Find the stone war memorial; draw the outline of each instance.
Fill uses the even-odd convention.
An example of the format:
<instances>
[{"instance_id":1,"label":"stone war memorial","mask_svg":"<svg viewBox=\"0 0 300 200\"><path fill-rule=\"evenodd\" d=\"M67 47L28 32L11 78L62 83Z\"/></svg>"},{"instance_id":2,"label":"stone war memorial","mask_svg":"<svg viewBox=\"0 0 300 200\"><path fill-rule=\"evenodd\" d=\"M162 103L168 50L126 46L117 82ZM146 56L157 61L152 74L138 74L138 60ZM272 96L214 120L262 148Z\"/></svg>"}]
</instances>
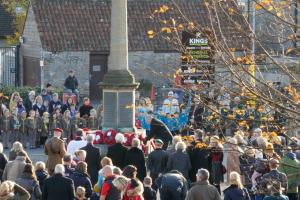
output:
<instances>
[{"instance_id":1,"label":"stone war memorial","mask_svg":"<svg viewBox=\"0 0 300 200\"><path fill-rule=\"evenodd\" d=\"M128 35L127 12L127 0L116 0L112 1L111 24L111 28L110 53L108 65L108 72L105 76L101 86L103 89L103 106L104 110L103 115L103 129L109 129L111 128L125 132L133 131L135 124L135 90L137 89L138 85L133 74L130 72L128 64Z\"/></svg>"}]
</instances>

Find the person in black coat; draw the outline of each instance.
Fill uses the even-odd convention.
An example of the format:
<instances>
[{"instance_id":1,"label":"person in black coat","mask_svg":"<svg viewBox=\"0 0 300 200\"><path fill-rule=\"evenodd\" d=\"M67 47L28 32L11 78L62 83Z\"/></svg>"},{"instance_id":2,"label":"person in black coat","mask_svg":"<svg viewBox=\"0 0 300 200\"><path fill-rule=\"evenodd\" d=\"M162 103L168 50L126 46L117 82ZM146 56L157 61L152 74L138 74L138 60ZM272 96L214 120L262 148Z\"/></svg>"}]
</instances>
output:
<instances>
[{"instance_id":1,"label":"person in black coat","mask_svg":"<svg viewBox=\"0 0 300 200\"><path fill-rule=\"evenodd\" d=\"M173 137L172 134L166 125L161 121L153 117L151 113L149 113L149 115L147 117L147 123L150 124L150 129L149 133L146 138L145 141L146 142L151 139L153 138L156 139L160 139L162 140L164 144L162 148L165 150L166 150L168 146L172 141Z\"/></svg>"},{"instance_id":2,"label":"person in black coat","mask_svg":"<svg viewBox=\"0 0 300 200\"><path fill-rule=\"evenodd\" d=\"M101 162L100 150L93 145L94 137L92 134L88 134L86 139L87 141L87 145L81 149L86 151L86 157L85 161L87 164L87 171L91 178L91 181L93 185L97 183L98 173L98 172L100 169L100 160Z\"/></svg>"},{"instance_id":3,"label":"person in black coat","mask_svg":"<svg viewBox=\"0 0 300 200\"><path fill-rule=\"evenodd\" d=\"M70 177L74 182L75 188L79 187L80 186L84 187L86 191L85 196L87 199L91 197L92 195L92 186L89 175L87 173L87 164L84 162L79 162L76 167L74 173L70 175Z\"/></svg>"},{"instance_id":4,"label":"person in black coat","mask_svg":"<svg viewBox=\"0 0 300 200\"><path fill-rule=\"evenodd\" d=\"M45 180L42 195L42 200L75 200L75 192L73 180L64 176L64 166L60 164L57 164L55 168L55 175Z\"/></svg>"},{"instance_id":5,"label":"person in black coat","mask_svg":"<svg viewBox=\"0 0 300 200\"><path fill-rule=\"evenodd\" d=\"M191 169L189 173L189 175L191 182L196 182L196 177L195 175L199 169L203 168L208 170L209 172L211 164L209 159L210 153L209 149L208 149L204 146L202 147L200 146L204 144L201 138L204 133L202 130L196 130L195 135L195 141L191 143L191 145L187 147L187 152L190 158L191 165Z\"/></svg>"},{"instance_id":6,"label":"person in black coat","mask_svg":"<svg viewBox=\"0 0 300 200\"><path fill-rule=\"evenodd\" d=\"M0 177L2 177L3 173L4 170L6 165L8 162L8 160L6 156L3 152L3 147L1 143L0 144Z\"/></svg>"},{"instance_id":7,"label":"person in black coat","mask_svg":"<svg viewBox=\"0 0 300 200\"><path fill-rule=\"evenodd\" d=\"M144 186L144 190L143 194L144 200L156 200L157 198L157 192L153 189L151 188L152 184L152 180L151 177L145 177L143 182Z\"/></svg>"},{"instance_id":8,"label":"person in black coat","mask_svg":"<svg viewBox=\"0 0 300 200\"><path fill-rule=\"evenodd\" d=\"M164 150L162 148L163 144L162 140L158 139L156 140L155 141L156 149L149 154L147 162L147 165L150 172L150 176L152 179L155 184L156 177L157 178L161 172L162 174L166 168L168 160L168 153ZM157 188L157 187L154 183L152 187L152 188L156 190Z\"/></svg>"},{"instance_id":9,"label":"person in black coat","mask_svg":"<svg viewBox=\"0 0 300 200\"><path fill-rule=\"evenodd\" d=\"M89 98L85 97L83 100L83 105L79 108L80 116L81 117L86 116L90 116L90 112L93 108L94 107L90 105L90 101Z\"/></svg>"},{"instance_id":10,"label":"person in black coat","mask_svg":"<svg viewBox=\"0 0 300 200\"><path fill-rule=\"evenodd\" d=\"M140 179L138 180L143 180L146 176L146 172L145 159L143 151L138 148L140 146L140 142L139 139L135 138L132 141L132 147L131 149L127 151L125 158L125 165L132 165L136 167L137 169L137 177Z\"/></svg>"},{"instance_id":11,"label":"person in black coat","mask_svg":"<svg viewBox=\"0 0 300 200\"><path fill-rule=\"evenodd\" d=\"M49 175L45 168L46 168L45 165L45 163L40 161L41 162L37 162L35 166L35 174L39 183L41 190L43 190L44 182L49 176Z\"/></svg>"},{"instance_id":12,"label":"person in black coat","mask_svg":"<svg viewBox=\"0 0 300 200\"><path fill-rule=\"evenodd\" d=\"M70 70L69 72L69 76L67 77L65 81L64 86L67 90L69 90L74 93L78 92L76 91L78 88L78 84L79 86L78 82L77 78L76 78L73 70Z\"/></svg>"},{"instance_id":13,"label":"person in black coat","mask_svg":"<svg viewBox=\"0 0 300 200\"><path fill-rule=\"evenodd\" d=\"M113 145L108 147L107 157L111 158L114 165L115 166L121 168L119 169L123 169L125 166L125 157L128 149L124 146L123 147L122 143L124 140L124 135L120 133L118 133L115 138L116 144Z\"/></svg>"}]
</instances>

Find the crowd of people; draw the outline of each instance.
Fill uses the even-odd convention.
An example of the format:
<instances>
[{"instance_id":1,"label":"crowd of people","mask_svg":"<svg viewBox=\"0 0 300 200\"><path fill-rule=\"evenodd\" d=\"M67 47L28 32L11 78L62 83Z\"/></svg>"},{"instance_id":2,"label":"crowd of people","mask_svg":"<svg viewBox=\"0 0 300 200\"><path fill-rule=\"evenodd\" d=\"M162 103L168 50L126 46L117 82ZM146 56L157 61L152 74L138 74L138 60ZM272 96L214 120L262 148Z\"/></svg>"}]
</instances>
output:
<instances>
[{"instance_id":1,"label":"crowd of people","mask_svg":"<svg viewBox=\"0 0 300 200\"><path fill-rule=\"evenodd\" d=\"M31 148L35 148L45 144L46 140L53 135L53 130L56 128L60 128L64 131L62 137L69 142L78 128L88 128L91 130L100 130L102 112L101 107L94 109L87 97L83 98L83 104L79 106L78 98L74 98L71 96L67 96L65 102L61 101L58 93L52 93L53 88L51 84L47 84L45 88L38 94L34 91L30 91L24 100L17 91L12 94L8 105L2 104L2 115L0 121L2 134L0 135L4 148L9 148L15 141L19 141L24 144L25 147ZM70 84L71 80L66 83ZM70 78L68 77L66 81Z\"/></svg>"},{"instance_id":2,"label":"crowd of people","mask_svg":"<svg viewBox=\"0 0 300 200\"><path fill-rule=\"evenodd\" d=\"M108 147L107 152L102 152L93 144L95 135L78 128L76 134L76 139L67 144L61 138L64 130L56 127L53 132L53 137L48 140L45 145L46 163L40 161L33 164L21 142L15 142L9 152L8 158L3 152L3 147L0 143L0 173L2 180L0 187L0 199L62 199L90 199L143 200L152 200L156 199L167 200L175 199L200 200L223 200L282 199L298 199L298 187L300 183L300 163L297 159L300 155L296 148L297 144L290 143L286 148L275 148L272 143L263 136L260 129L255 129L251 137L246 137L240 132L224 141L217 136L207 136L203 130L197 130L193 136L174 136L165 151L163 139L154 139L155 146L153 151L148 154L147 159L141 148L141 140L134 137L130 149L123 145L125 139L124 134L118 133L115 138L115 144ZM228 184L227 188L219 187L223 181ZM300 139L300 134L295 139Z\"/></svg>"},{"instance_id":3,"label":"crowd of people","mask_svg":"<svg viewBox=\"0 0 300 200\"><path fill-rule=\"evenodd\" d=\"M110 139L107 151L95 145L96 137L95 132L101 130L102 106L94 109L87 97L83 98L81 107L77 98L69 97L63 104L57 93L53 93L51 84L47 84L39 96L31 90L23 102L18 91L12 94L8 105L2 105L2 116L0 120L1 139L0 152L0 176L2 180L0 187L0 199L28 199L71 200L75 199L106 200L152 200L156 199L167 200L264 200L287 200L298 200L300 180L300 152L298 147L300 143L300 132L290 136L285 133L286 120L283 112L277 109L272 110L267 106L246 100L241 96L232 96L223 88L216 94L210 93L206 96L200 96L191 91L187 92L183 102L179 102L174 92L170 91L160 107L154 106L149 98L140 99L136 105L136 127L146 129L146 134L143 138L136 134L131 134L130 139L127 133L120 133L109 131ZM46 163L40 161L33 164L25 150L29 148L35 148L43 145L47 159ZM72 71L64 84L69 87L70 93L78 94L78 83ZM3 153L3 149L11 148L8 157Z\"/></svg>"}]
</instances>

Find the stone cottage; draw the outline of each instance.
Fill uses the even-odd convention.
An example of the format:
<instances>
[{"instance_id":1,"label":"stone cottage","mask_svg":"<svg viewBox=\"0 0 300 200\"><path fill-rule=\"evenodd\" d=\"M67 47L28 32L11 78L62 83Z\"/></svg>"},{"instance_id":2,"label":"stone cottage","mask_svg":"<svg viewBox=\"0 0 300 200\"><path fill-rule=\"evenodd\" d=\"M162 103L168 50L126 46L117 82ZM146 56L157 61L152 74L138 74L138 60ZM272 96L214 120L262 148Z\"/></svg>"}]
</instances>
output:
<instances>
[{"instance_id":1,"label":"stone cottage","mask_svg":"<svg viewBox=\"0 0 300 200\"><path fill-rule=\"evenodd\" d=\"M23 85L44 85L47 83L51 83L56 86L62 86L70 68L74 70L79 81L81 94L88 95L93 99L97 99L101 98L98 83L102 81L104 75L107 71L107 64L109 53L110 29L110 1L106 0L33 0L29 7L23 35L23 44L21 45L22 81ZM147 34L147 30L159 30L161 25L159 20L155 20L150 16L164 4L172 8L171 1L160 0L156 1L148 0L128 0L129 47L129 63L130 69L135 75L137 80L146 79L152 81L157 86L161 86L170 83L169 77L175 70L179 69L181 62L181 55L171 43L162 37L149 38ZM199 23L204 26L208 26L209 22L203 1L199 0L180 0L178 5L182 8L181 12L183 13L193 21ZM233 36L227 34L229 43L238 49L249 44L244 38ZM175 18L179 24L179 20L184 21L175 8L163 14L165 21ZM229 21L225 19L221 26L228 26ZM233 30L227 29L228 33Z\"/></svg>"}]
</instances>

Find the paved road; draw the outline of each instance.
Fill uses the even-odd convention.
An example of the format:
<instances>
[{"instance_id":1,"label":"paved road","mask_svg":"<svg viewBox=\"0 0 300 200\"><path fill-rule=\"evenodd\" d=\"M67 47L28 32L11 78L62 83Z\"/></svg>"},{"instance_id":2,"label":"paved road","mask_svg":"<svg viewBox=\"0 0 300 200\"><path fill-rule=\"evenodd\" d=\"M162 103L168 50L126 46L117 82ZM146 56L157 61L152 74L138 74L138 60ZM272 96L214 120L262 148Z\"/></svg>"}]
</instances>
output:
<instances>
[{"instance_id":1,"label":"paved road","mask_svg":"<svg viewBox=\"0 0 300 200\"><path fill-rule=\"evenodd\" d=\"M46 162L47 158L47 156L45 156L44 151L44 149L42 148L38 148L36 149L25 149L27 153L28 153L30 158L33 162L34 163L38 162L36 161L41 161ZM4 152L7 156L8 158L9 150L4 150Z\"/></svg>"}]
</instances>

